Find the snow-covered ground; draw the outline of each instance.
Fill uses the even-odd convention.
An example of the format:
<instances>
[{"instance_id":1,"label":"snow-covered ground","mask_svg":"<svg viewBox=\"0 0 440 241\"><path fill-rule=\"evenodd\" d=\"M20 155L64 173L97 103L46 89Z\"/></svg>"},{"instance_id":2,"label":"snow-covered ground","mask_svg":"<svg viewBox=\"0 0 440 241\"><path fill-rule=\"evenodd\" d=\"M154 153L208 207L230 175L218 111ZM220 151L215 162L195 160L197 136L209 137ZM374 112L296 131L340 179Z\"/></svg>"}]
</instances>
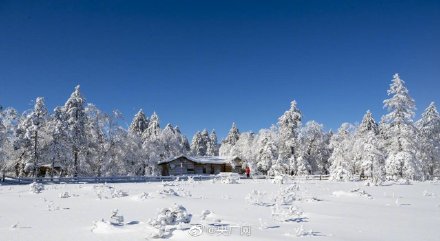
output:
<instances>
[{"instance_id":1,"label":"snow-covered ground","mask_svg":"<svg viewBox=\"0 0 440 241\"><path fill-rule=\"evenodd\" d=\"M392 184L383 186L365 186L362 182L340 183L325 181L301 181L294 185L291 180L284 184L274 183L269 180L239 180L239 184L228 184L217 181L158 183L100 184L71 184L47 185L37 194L39 187L34 187L35 192L30 192L30 186L0 186L0 241L21 240L25 241L32 240L56 241L67 240L127 240L131 241L153 239L152 236L158 236L160 225L165 223L170 224L162 235L170 240L284 240L305 239L334 240L439 240L440 214L440 182L416 182L409 185Z\"/></svg>"}]
</instances>

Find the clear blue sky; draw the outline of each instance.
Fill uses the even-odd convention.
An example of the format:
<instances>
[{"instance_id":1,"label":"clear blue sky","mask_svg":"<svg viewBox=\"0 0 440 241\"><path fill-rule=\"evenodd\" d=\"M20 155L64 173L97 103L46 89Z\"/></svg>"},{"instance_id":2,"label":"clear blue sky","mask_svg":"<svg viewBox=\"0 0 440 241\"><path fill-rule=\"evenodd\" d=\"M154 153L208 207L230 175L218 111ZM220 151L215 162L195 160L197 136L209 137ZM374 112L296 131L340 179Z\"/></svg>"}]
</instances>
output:
<instances>
[{"instance_id":1,"label":"clear blue sky","mask_svg":"<svg viewBox=\"0 0 440 241\"><path fill-rule=\"evenodd\" d=\"M419 114L432 101L440 102L440 1L261 1L220 0L216 1L109 1L0 1L0 105L16 107L20 112L29 109L37 96L44 96L49 109L64 104L76 84L80 84L86 99L107 112L115 108L123 112L127 124L141 107L150 115L154 110L160 115L162 127L169 122L179 126L190 139L194 132L203 128L216 129L220 137L224 137L232 122L236 122L240 130L257 130L268 127L288 108L291 100L296 99L306 121L313 119L324 124L327 129L335 129L344 121L359 122L367 109L371 109L377 120L384 112L382 106L393 73L400 72L417 104Z\"/></svg>"}]
</instances>

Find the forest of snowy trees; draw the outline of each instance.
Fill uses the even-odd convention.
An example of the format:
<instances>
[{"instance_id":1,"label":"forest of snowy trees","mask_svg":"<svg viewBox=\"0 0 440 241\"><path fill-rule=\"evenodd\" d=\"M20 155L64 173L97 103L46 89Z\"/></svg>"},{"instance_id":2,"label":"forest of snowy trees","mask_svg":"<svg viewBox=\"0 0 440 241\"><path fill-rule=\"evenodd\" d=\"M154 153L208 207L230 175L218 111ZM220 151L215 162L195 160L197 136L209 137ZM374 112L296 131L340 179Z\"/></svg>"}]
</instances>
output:
<instances>
[{"instance_id":1,"label":"forest of snowy trees","mask_svg":"<svg viewBox=\"0 0 440 241\"><path fill-rule=\"evenodd\" d=\"M53 112L49 112L45 106L44 99L40 97L36 98L34 108L21 114L12 108L0 108L0 170L5 173L21 176L36 176L38 166L63 166L63 175L70 176L156 175L159 173L157 162L181 154L200 156L238 156L249 165L253 173L268 175L288 174L292 175L329 174L332 180L351 180L356 174L370 178L376 183L389 179L403 179L426 180L440 175L440 116L433 102L427 107L418 121L414 122L415 110L415 101L411 98L403 80L395 73L388 91L389 99L384 100L384 107L389 112L377 122L370 111L366 112L360 124L343 123L336 133L325 131L323 125L313 121L302 123L302 114L296 102L292 101L289 109L279 117L277 123L268 129L262 129L258 133L248 132L241 133L234 122L225 140L218 143L216 132L204 130L196 133L190 143L178 128L169 124L161 128L158 115L154 113L148 118L141 109L134 117L130 126L126 129L120 125L122 116L121 112L104 113L92 104L86 103L78 85L64 105L55 108Z\"/></svg>"}]
</instances>

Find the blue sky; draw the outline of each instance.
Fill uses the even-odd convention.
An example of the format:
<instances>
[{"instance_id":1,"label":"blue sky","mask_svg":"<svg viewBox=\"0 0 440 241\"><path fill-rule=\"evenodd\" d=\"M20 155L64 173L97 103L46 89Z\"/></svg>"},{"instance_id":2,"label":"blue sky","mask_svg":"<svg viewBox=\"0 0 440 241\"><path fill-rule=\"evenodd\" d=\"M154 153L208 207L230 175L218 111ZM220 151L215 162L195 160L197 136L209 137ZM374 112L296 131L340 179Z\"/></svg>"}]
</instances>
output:
<instances>
[{"instance_id":1,"label":"blue sky","mask_svg":"<svg viewBox=\"0 0 440 241\"><path fill-rule=\"evenodd\" d=\"M288 108L291 100L296 99L306 121L312 119L324 124L327 129L335 129L343 122L359 122L367 109L371 109L377 121L384 112L382 107L393 72L400 73L416 102L419 114L432 100L440 104L440 1L239 1L184 1L10 1L0 0L0 105L16 107L20 112L29 109L37 96L44 96L49 109L63 104L77 84L81 85L82 91L88 101L107 111L118 109L125 114L125 123L129 123L136 112L142 107L148 115L155 111L160 115L162 127L169 122L178 126L191 138L194 132L203 128L216 129L220 137L224 137L232 122L236 122L240 130L257 130L268 127Z\"/></svg>"}]
</instances>

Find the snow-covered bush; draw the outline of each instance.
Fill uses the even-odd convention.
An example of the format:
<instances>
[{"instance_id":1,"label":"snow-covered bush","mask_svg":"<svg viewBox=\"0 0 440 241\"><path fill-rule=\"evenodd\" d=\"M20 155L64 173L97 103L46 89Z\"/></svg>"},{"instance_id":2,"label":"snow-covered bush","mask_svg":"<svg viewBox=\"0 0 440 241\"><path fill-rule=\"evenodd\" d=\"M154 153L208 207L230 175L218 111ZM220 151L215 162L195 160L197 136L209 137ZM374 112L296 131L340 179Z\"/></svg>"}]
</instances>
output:
<instances>
[{"instance_id":1,"label":"snow-covered bush","mask_svg":"<svg viewBox=\"0 0 440 241\"><path fill-rule=\"evenodd\" d=\"M44 185L41 183L34 182L29 185L29 191L33 193L41 193L44 189Z\"/></svg>"},{"instance_id":2,"label":"snow-covered bush","mask_svg":"<svg viewBox=\"0 0 440 241\"><path fill-rule=\"evenodd\" d=\"M285 205L289 205L293 203L293 202L302 199L297 195L297 191L299 191L299 185L295 183L285 188L281 188L278 194L275 196L274 201L278 204Z\"/></svg>"},{"instance_id":3,"label":"snow-covered bush","mask_svg":"<svg viewBox=\"0 0 440 241\"><path fill-rule=\"evenodd\" d=\"M173 189L169 188L169 189L158 190L158 194L165 196L179 196L179 194Z\"/></svg>"},{"instance_id":4,"label":"snow-covered bush","mask_svg":"<svg viewBox=\"0 0 440 241\"><path fill-rule=\"evenodd\" d=\"M217 217L219 216L213 212L209 210L203 210L200 216L200 219L207 222L219 223L222 222L221 218Z\"/></svg>"},{"instance_id":5,"label":"snow-covered bush","mask_svg":"<svg viewBox=\"0 0 440 241\"><path fill-rule=\"evenodd\" d=\"M272 181L272 183L277 184L284 184L288 183L289 179L290 178L286 175L278 175L277 177L276 175Z\"/></svg>"},{"instance_id":6,"label":"snow-covered bush","mask_svg":"<svg viewBox=\"0 0 440 241\"><path fill-rule=\"evenodd\" d=\"M112 215L110 217L110 224L120 226L124 225L124 216L120 215L118 215L119 210L118 209L114 209L112 212Z\"/></svg>"},{"instance_id":7,"label":"snow-covered bush","mask_svg":"<svg viewBox=\"0 0 440 241\"><path fill-rule=\"evenodd\" d=\"M99 199L105 199L118 198L128 196L128 194L126 191L120 190L106 184L101 184L103 185L95 185L93 188Z\"/></svg>"},{"instance_id":8,"label":"snow-covered bush","mask_svg":"<svg viewBox=\"0 0 440 241\"><path fill-rule=\"evenodd\" d=\"M266 196L266 194L267 193L256 190L252 190L246 197L246 199L249 203L253 205L264 206L268 206L268 202L265 200Z\"/></svg>"},{"instance_id":9,"label":"snow-covered bush","mask_svg":"<svg viewBox=\"0 0 440 241\"><path fill-rule=\"evenodd\" d=\"M68 193L70 192L63 192L59 194L59 197L62 198L68 198L72 196Z\"/></svg>"},{"instance_id":10,"label":"snow-covered bush","mask_svg":"<svg viewBox=\"0 0 440 241\"><path fill-rule=\"evenodd\" d=\"M118 198L128 196L128 193L125 191L117 189L113 189L112 194L112 196L111 194L112 198Z\"/></svg>"},{"instance_id":11,"label":"snow-covered bush","mask_svg":"<svg viewBox=\"0 0 440 241\"><path fill-rule=\"evenodd\" d=\"M221 173L217 175L221 183L228 184L236 184L240 183L237 181L241 178L240 177L237 173Z\"/></svg>"},{"instance_id":12,"label":"snow-covered bush","mask_svg":"<svg viewBox=\"0 0 440 241\"><path fill-rule=\"evenodd\" d=\"M283 222L302 222L304 219L303 212L301 209L294 205L290 205L286 206L276 204L272 209L272 218L278 221Z\"/></svg>"},{"instance_id":13,"label":"snow-covered bush","mask_svg":"<svg viewBox=\"0 0 440 241\"><path fill-rule=\"evenodd\" d=\"M169 208L164 208L159 211L158 216L154 219L150 219L147 223L158 230L150 236L153 238L165 238L171 236L172 232L177 229L178 230L182 230L189 229L189 224L191 221L192 215L187 212L186 208L180 205L175 204Z\"/></svg>"}]
</instances>

